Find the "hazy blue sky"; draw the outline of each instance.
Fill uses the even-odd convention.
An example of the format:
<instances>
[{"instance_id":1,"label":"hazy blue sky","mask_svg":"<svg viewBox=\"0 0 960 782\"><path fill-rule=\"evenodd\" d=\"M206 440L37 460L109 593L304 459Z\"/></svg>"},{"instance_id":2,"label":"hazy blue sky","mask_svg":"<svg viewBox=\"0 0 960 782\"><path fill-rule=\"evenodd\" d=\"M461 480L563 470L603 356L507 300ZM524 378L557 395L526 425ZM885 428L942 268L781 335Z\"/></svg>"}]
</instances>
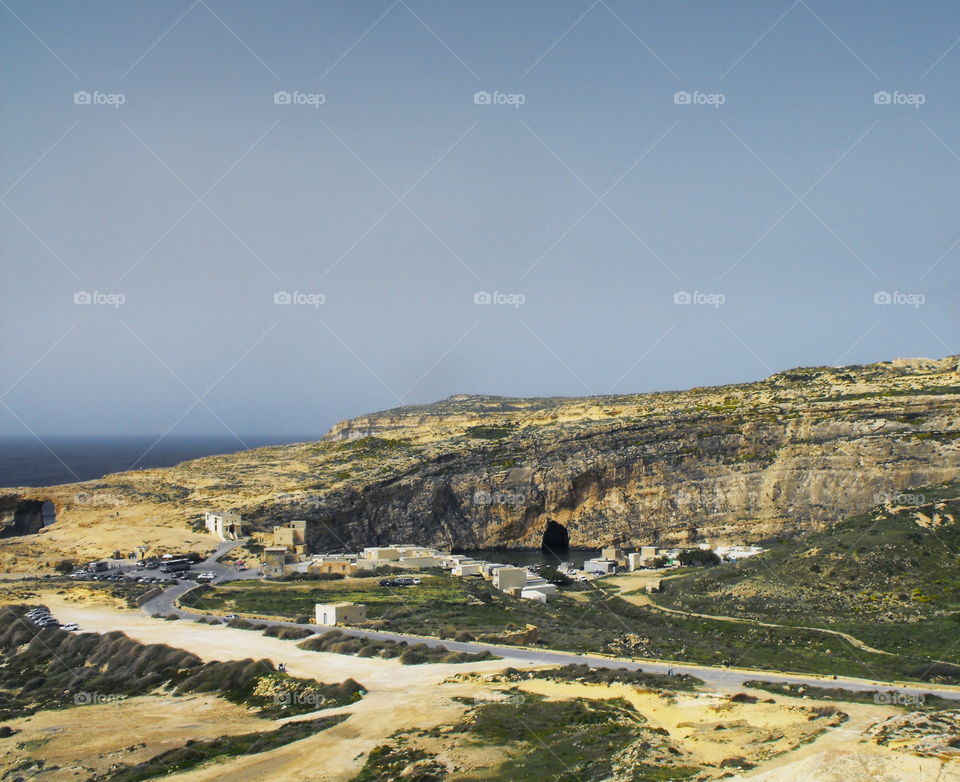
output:
<instances>
[{"instance_id":1,"label":"hazy blue sky","mask_svg":"<svg viewBox=\"0 0 960 782\"><path fill-rule=\"evenodd\" d=\"M5 0L0 5L2 30L0 284L0 434L271 432L318 436L336 419L459 393L554 395L644 391L753 380L787 367L959 353L960 5L940 2L628 2L624 0L283 2L60 2Z\"/></svg>"}]
</instances>

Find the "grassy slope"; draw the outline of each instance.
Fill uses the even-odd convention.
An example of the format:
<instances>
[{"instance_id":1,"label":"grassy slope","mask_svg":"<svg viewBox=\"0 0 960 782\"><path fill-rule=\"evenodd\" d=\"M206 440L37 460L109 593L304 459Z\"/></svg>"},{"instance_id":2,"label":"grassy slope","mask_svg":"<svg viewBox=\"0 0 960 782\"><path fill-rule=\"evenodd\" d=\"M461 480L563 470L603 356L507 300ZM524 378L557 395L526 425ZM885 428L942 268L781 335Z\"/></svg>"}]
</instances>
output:
<instances>
[{"instance_id":1,"label":"grassy slope","mask_svg":"<svg viewBox=\"0 0 960 782\"><path fill-rule=\"evenodd\" d=\"M960 663L960 524L960 481L908 492L917 496L909 506L891 509L881 505L867 513L847 518L827 531L813 533L738 564L725 565L666 582L667 589L656 600L663 605L691 612L752 618L782 624L826 627L852 634L872 646L899 654L920 655ZM940 524L924 526L920 523L939 515Z\"/></svg>"},{"instance_id":2,"label":"grassy slope","mask_svg":"<svg viewBox=\"0 0 960 782\"><path fill-rule=\"evenodd\" d=\"M438 575L425 578L422 586L403 589L380 588L377 579L302 583L234 582L188 594L182 602L198 608L290 618L312 612L313 604L347 600L367 604L369 617L382 629L420 635L448 637L464 633L479 637L532 624L539 628L539 646L581 652L624 652L617 642L630 635L641 640L628 653L637 656L719 665L736 665L763 669L848 675L890 680L923 678L930 661L921 655L894 656L874 654L855 648L839 637L801 629L752 627L735 623L674 616L631 604L616 596L610 597L596 590L586 593L586 602L562 595L544 605L502 594L485 582Z\"/></svg>"},{"instance_id":3,"label":"grassy slope","mask_svg":"<svg viewBox=\"0 0 960 782\"><path fill-rule=\"evenodd\" d=\"M521 779L535 779L556 782L610 779L617 755L636 743L645 741L651 745L665 743L664 737L646 725L643 716L630 704L620 699L594 700L580 699L546 701L539 696L526 694L521 702L482 704L474 707L460 724L453 726L452 731L466 746L503 748L505 758L495 766L456 774L455 778L464 782L510 782ZM351 782L371 782L398 778L406 765L418 761L425 766L423 775L416 778L431 782L448 778L442 766L429 766L434 757L419 749L394 745L383 745L370 752L363 770ZM640 780L681 780L694 776L701 770L694 766L658 764L633 766L630 778Z\"/></svg>"}]
</instances>

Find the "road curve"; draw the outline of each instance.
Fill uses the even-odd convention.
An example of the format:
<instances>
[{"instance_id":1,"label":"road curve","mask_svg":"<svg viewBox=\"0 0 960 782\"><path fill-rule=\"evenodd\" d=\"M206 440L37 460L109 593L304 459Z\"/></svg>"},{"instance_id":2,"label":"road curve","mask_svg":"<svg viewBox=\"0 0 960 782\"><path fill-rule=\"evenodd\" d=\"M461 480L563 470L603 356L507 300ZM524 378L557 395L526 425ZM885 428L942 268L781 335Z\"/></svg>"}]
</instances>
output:
<instances>
[{"instance_id":1,"label":"road curve","mask_svg":"<svg viewBox=\"0 0 960 782\"><path fill-rule=\"evenodd\" d=\"M628 659L478 642L463 642L382 631L298 623L286 621L245 618L248 622L266 627L271 625L306 628L320 634L336 629L354 637L421 643L431 647L444 647L452 651L474 653L486 651L505 659L552 665L582 664L602 668L617 668L661 674L690 674L717 688L735 688L750 680L828 687L838 687L861 692L888 692L892 690L905 695L934 694L947 699L960 701L960 688L939 685L923 686L911 683L874 681L849 677L836 677L742 669L729 669L666 661ZM149 614L175 614L182 619L221 618L215 615L185 611L176 605L178 598L198 585L188 581L177 584L143 604L142 609ZM225 552L217 550L201 567L226 575L229 569L213 561Z\"/></svg>"}]
</instances>

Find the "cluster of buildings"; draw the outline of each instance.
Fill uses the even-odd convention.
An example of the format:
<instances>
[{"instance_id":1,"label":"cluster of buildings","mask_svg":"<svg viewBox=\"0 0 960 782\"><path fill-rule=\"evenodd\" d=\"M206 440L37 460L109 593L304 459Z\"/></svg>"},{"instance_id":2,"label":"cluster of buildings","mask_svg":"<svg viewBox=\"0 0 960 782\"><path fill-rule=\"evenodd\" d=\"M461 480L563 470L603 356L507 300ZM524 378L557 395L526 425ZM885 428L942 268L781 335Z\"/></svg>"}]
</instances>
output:
<instances>
[{"instance_id":1,"label":"cluster of buildings","mask_svg":"<svg viewBox=\"0 0 960 782\"><path fill-rule=\"evenodd\" d=\"M263 572L266 577L280 577L293 574L340 574L347 576L370 574L379 567L390 566L408 570L443 569L458 577L475 577L487 579L497 589L519 597L546 602L548 597L557 593L558 588L527 568L472 559L465 555L442 552L436 549L412 545L396 545L368 547L356 554L308 554L305 538L306 521L296 520L285 526L274 527L271 545L265 547L263 554ZM331 611L331 606L321 606L317 610Z\"/></svg>"},{"instance_id":2,"label":"cluster of buildings","mask_svg":"<svg viewBox=\"0 0 960 782\"><path fill-rule=\"evenodd\" d=\"M557 587L539 574L537 568L485 561L415 545L395 545L367 547L355 554L312 554L307 550L307 520L293 520L284 525L274 527L264 540L262 574L267 577L275 578L296 574L337 574L345 576L372 575L379 567L388 566L409 570L442 569L456 577L485 579L495 588L511 595L544 603L558 592ZM655 546L642 546L631 553L613 545L602 549L599 556L585 561L582 570L564 562L557 570L581 581L616 572L679 566L682 554L692 549L662 549ZM320 625L357 624L366 621L366 606L352 603L335 603L315 605L315 620ZM239 512L206 512L203 521L208 532L222 540L238 540L243 534L242 521ZM758 546L713 545L702 543L696 549L714 552L721 560L735 561L763 552Z\"/></svg>"},{"instance_id":3,"label":"cluster of buildings","mask_svg":"<svg viewBox=\"0 0 960 782\"><path fill-rule=\"evenodd\" d=\"M623 571L634 571L658 567L679 567L682 553L691 550L678 548L663 549L653 546L643 546L637 551L628 553L617 547L608 547L601 549L601 556L584 561L583 572L598 575ZM760 553L765 550L757 546L727 545L719 545L707 543L700 543L692 550L711 551L722 561L734 562Z\"/></svg>"},{"instance_id":4,"label":"cluster of buildings","mask_svg":"<svg viewBox=\"0 0 960 782\"><path fill-rule=\"evenodd\" d=\"M264 576L274 578L295 574L337 574L345 576L372 574L378 567L389 566L410 570L443 569L457 577L485 579L498 589L512 595L545 603L549 597L557 594L557 587L547 581L533 568L473 559L465 555L442 552L436 549L412 545L370 546L355 554L310 554L307 548L307 520L292 520L285 525L275 526L266 539L262 557ZM613 545L602 549L599 556L585 561L581 570L566 562L558 568L565 575L584 580L616 572L679 566L683 553L691 549L662 549L655 546L642 546L631 553ZM236 540L242 536L242 522L239 512L228 511L205 513L204 523L210 533L223 540ZM323 624L364 621L358 614L364 607L351 604L317 605L317 622ZM723 561L735 561L763 552L759 546L736 546L701 543L695 549L714 552Z\"/></svg>"}]
</instances>

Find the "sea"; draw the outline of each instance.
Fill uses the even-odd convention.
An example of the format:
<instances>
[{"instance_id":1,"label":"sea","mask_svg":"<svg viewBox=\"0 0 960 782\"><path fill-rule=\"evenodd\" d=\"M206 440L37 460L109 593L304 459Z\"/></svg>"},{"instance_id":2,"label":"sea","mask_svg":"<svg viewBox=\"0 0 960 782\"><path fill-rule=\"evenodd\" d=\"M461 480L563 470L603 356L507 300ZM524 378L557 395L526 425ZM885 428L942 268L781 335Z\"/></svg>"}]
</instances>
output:
<instances>
[{"instance_id":1,"label":"sea","mask_svg":"<svg viewBox=\"0 0 960 782\"><path fill-rule=\"evenodd\" d=\"M257 447L319 440L322 435L314 433L300 436L241 435L242 443L235 437L226 435L168 436L110 436L88 437L82 436L60 437L0 437L0 487L39 487L95 479L111 473L143 468L168 467L184 461L211 455L232 453Z\"/></svg>"}]
</instances>

